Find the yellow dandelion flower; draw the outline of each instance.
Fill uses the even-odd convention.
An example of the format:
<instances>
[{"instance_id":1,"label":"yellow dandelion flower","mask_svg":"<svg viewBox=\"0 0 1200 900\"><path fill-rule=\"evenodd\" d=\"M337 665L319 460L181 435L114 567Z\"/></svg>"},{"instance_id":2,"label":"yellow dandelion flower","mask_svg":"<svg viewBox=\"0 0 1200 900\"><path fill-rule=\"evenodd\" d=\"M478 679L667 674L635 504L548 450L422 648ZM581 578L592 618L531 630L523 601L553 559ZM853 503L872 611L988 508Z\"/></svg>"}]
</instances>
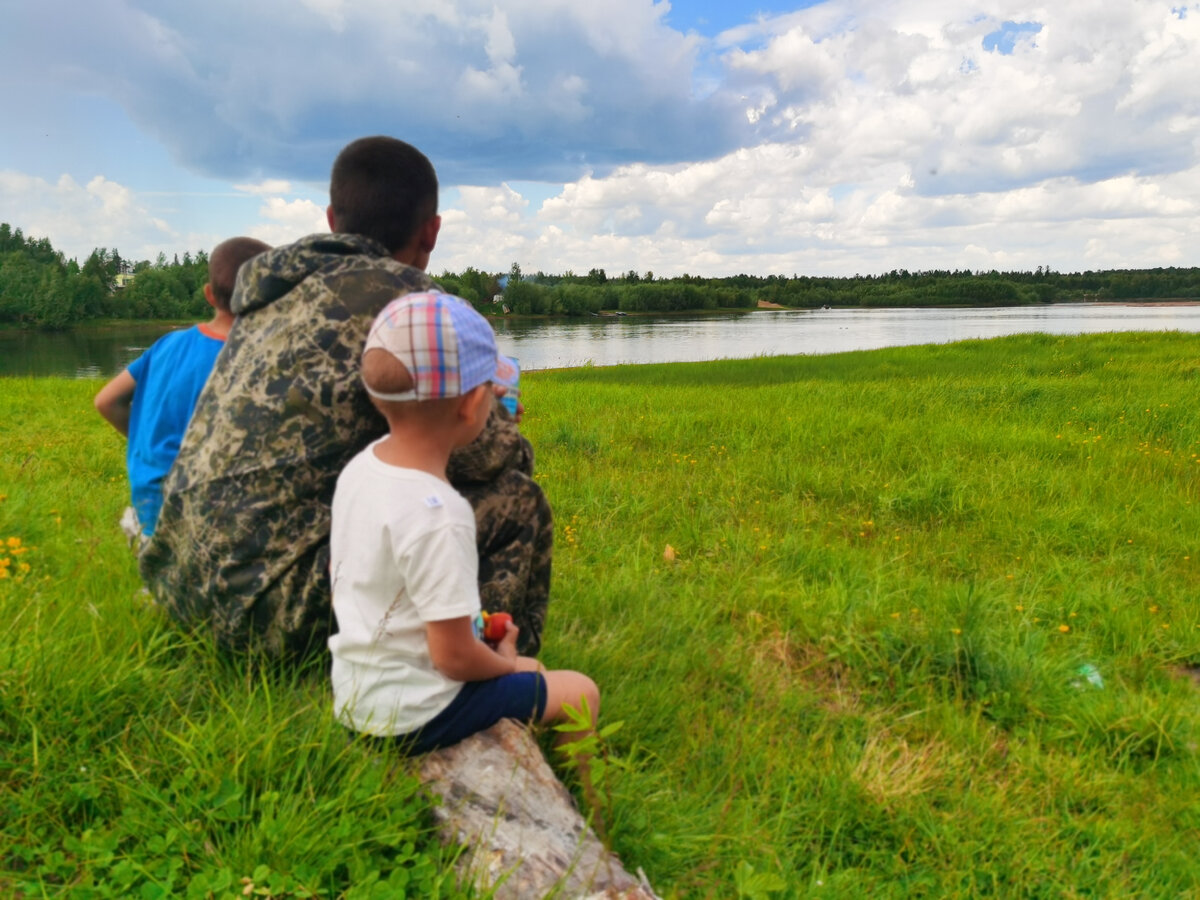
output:
<instances>
[{"instance_id":1,"label":"yellow dandelion flower","mask_svg":"<svg viewBox=\"0 0 1200 900\"><path fill-rule=\"evenodd\" d=\"M956 635L961 635L962 633L962 629L958 628L953 628L952 627L951 632Z\"/></svg>"},{"instance_id":2,"label":"yellow dandelion flower","mask_svg":"<svg viewBox=\"0 0 1200 900\"><path fill-rule=\"evenodd\" d=\"M20 547L22 543L20 537L12 536L6 539L6 545L10 548L15 548Z\"/></svg>"},{"instance_id":3,"label":"yellow dandelion flower","mask_svg":"<svg viewBox=\"0 0 1200 900\"><path fill-rule=\"evenodd\" d=\"M22 562L18 564L18 571L25 574L31 571L31 567L28 563Z\"/></svg>"},{"instance_id":4,"label":"yellow dandelion flower","mask_svg":"<svg viewBox=\"0 0 1200 900\"><path fill-rule=\"evenodd\" d=\"M6 579L10 577L9 568L0 568L0 580Z\"/></svg>"},{"instance_id":5,"label":"yellow dandelion flower","mask_svg":"<svg viewBox=\"0 0 1200 900\"><path fill-rule=\"evenodd\" d=\"M1014 607L1016 611L1024 611L1025 607L1020 604L1018 604Z\"/></svg>"},{"instance_id":6,"label":"yellow dandelion flower","mask_svg":"<svg viewBox=\"0 0 1200 900\"><path fill-rule=\"evenodd\" d=\"M1068 633L1071 629L1069 625L1065 624L1060 624L1058 627L1058 631L1061 633Z\"/></svg>"}]
</instances>

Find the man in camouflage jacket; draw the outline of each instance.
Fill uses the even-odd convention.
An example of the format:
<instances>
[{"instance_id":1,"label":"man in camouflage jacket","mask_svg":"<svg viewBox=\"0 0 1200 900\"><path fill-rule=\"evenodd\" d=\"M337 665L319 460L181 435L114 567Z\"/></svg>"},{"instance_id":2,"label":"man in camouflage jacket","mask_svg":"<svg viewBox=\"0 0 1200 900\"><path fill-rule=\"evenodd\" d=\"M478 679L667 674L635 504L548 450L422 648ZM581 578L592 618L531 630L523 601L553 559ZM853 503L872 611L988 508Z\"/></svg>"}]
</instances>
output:
<instances>
[{"instance_id":1,"label":"man in camouflage jacket","mask_svg":"<svg viewBox=\"0 0 1200 900\"><path fill-rule=\"evenodd\" d=\"M360 380L359 362L369 325L394 296L435 287L424 271L441 219L420 217L417 235L392 253L384 243L361 234L337 233L346 216L338 209L339 164L335 164L330 219L334 234L312 236L261 255L241 269L231 307L238 318L199 401L174 466L164 484L164 502L155 534L140 555L140 570L155 600L185 625L210 628L219 646L233 650L259 650L278 657L295 657L324 647L331 628L329 561L330 505L337 477L347 461L388 429L370 403ZM453 456L448 475L476 510L481 599L485 609L510 611L520 629L519 651L527 656L538 652L548 599L553 531L549 505L532 476L533 450L501 403L495 402L483 434ZM392 164L418 151L390 138L367 138L348 146L338 162L355 148L360 156Z\"/></svg>"}]
</instances>

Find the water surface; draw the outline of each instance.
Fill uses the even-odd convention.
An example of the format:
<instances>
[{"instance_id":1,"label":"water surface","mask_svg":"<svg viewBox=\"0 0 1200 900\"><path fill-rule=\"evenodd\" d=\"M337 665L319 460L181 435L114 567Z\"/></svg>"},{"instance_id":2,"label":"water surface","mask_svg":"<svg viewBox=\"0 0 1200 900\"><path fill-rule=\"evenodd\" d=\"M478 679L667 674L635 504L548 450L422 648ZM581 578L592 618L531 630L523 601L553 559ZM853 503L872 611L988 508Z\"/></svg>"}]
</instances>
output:
<instances>
[{"instance_id":1,"label":"water surface","mask_svg":"<svg viewBox=\"0 0 1200 900\"><path fill-rule=\"evenodd\" d=\"M1031 307L993 308L770 310L673 317L618 317L547 320L493 320L503 351L519 358L525 370L581 366L673 362L790 354L820 354L1036 332L1063 334L1121 331L1200 331L1200 305L1057 304ZM109 377L122 369L171 327L133 324L123 327L82 328L66 333L0 331L0 375Z\"/></svg>"},{"instance_id":2,"label":"water surface","mask_svg":"<svg viewBox=\"0 0 1200 900\"><path fill-rule=\"evenodd\" d=\"M1200 305L1055 304L1035 307L988 308L771 310L677 318L620 318L553 321L503 320L494 324L503 350L519 358L524 369L689 361L797 354L823 354L1039 332L1064 335L1116 331L1167 331L1200 332Z\"/></svg>"}]
</instances>

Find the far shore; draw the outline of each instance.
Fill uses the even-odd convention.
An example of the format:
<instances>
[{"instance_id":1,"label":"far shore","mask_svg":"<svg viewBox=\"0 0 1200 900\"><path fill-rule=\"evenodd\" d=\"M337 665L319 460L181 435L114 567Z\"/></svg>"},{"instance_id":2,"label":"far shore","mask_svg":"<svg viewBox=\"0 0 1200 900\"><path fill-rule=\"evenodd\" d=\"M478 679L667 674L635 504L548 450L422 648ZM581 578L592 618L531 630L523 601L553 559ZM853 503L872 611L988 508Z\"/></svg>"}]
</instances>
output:
<instances>
[{"instance_id":1,"label":"far shore","mask_svg":"<svg viewBox=\"0 0 1200 900\"><path fill-rule=\"evenodd\" d=\"M674 317L716 315L734 313L749 313L759 310L784 311L810 311L821 307L790 307L760 299L755 307L724 307L712 309L626 311L602 310L596 315L572 316L557 314L499 314L484 310L485 317L501 321L576 320L654 317ZM1200 306L1200 299L1180 299L1132 300L1094 300L1088 299L1058 300L1048 304L1020 304L1004 306L986 307L1000 309L1072 304L1095 306L1130 307L1179 307ZM131 327L186 327L202 320L172 319L106 319L80 321L56 330L69 331L79 328L114 330ZM840 310L895 309L950 309L985 308L974 304L951 304L881 307L855 305L849 306L832 304L823 308ZM9 322L0 324L0 332L42 331L35 326Z\"/></svg>"},{"instance_id":2,"label":"far shore","mask_svg":"<svg viewBox=\"0 0 1200 900\"><path fill-rule=\"evenodd\" d=\"M1160 307L1185 306L1195 306L1200 305L1200 300L1193 300L1182 299L1178 300L1144 301L1079 301L1086 302L1092 305L1119 306Z\"/></svg>"}]
</instances>

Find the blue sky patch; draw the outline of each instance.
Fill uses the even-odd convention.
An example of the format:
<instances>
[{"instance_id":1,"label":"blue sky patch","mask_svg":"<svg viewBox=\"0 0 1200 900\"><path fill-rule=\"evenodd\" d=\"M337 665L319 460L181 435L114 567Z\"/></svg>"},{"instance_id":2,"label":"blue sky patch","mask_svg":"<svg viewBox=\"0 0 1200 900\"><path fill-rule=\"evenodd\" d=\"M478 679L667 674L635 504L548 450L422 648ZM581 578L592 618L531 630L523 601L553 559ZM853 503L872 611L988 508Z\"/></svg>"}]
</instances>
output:
<instances>
[{"instance_id":1,"label":"blue sky patch","mask_svg":"<svg viewBox=\"0 0 1200 900\"><path fill-rule=\"evenodd\" d=\"M670 11L665 20L672 27L685 32L691 30L708 37L712 37L729 28L754 22L759 15L770 16L791 12L817 5L823 0L752 0L748 2L729 2L725 0L672 0Z\"/></svg>"},{"instance_id":2,"label":"blue sky patch","mask_svg":"<svg viewBox=\"0 0 1200 900\"><path fill-rule=\"evenodd\" d=\"M984 50L999 53L1003 55L1011 55L1014 51L1016 42L1025 35L1039 33L1042 29L1042 24L1034 22L1019 22L1005 21L1000 28L984 36L982 42Z\"/></svg>"}]
</instances>

